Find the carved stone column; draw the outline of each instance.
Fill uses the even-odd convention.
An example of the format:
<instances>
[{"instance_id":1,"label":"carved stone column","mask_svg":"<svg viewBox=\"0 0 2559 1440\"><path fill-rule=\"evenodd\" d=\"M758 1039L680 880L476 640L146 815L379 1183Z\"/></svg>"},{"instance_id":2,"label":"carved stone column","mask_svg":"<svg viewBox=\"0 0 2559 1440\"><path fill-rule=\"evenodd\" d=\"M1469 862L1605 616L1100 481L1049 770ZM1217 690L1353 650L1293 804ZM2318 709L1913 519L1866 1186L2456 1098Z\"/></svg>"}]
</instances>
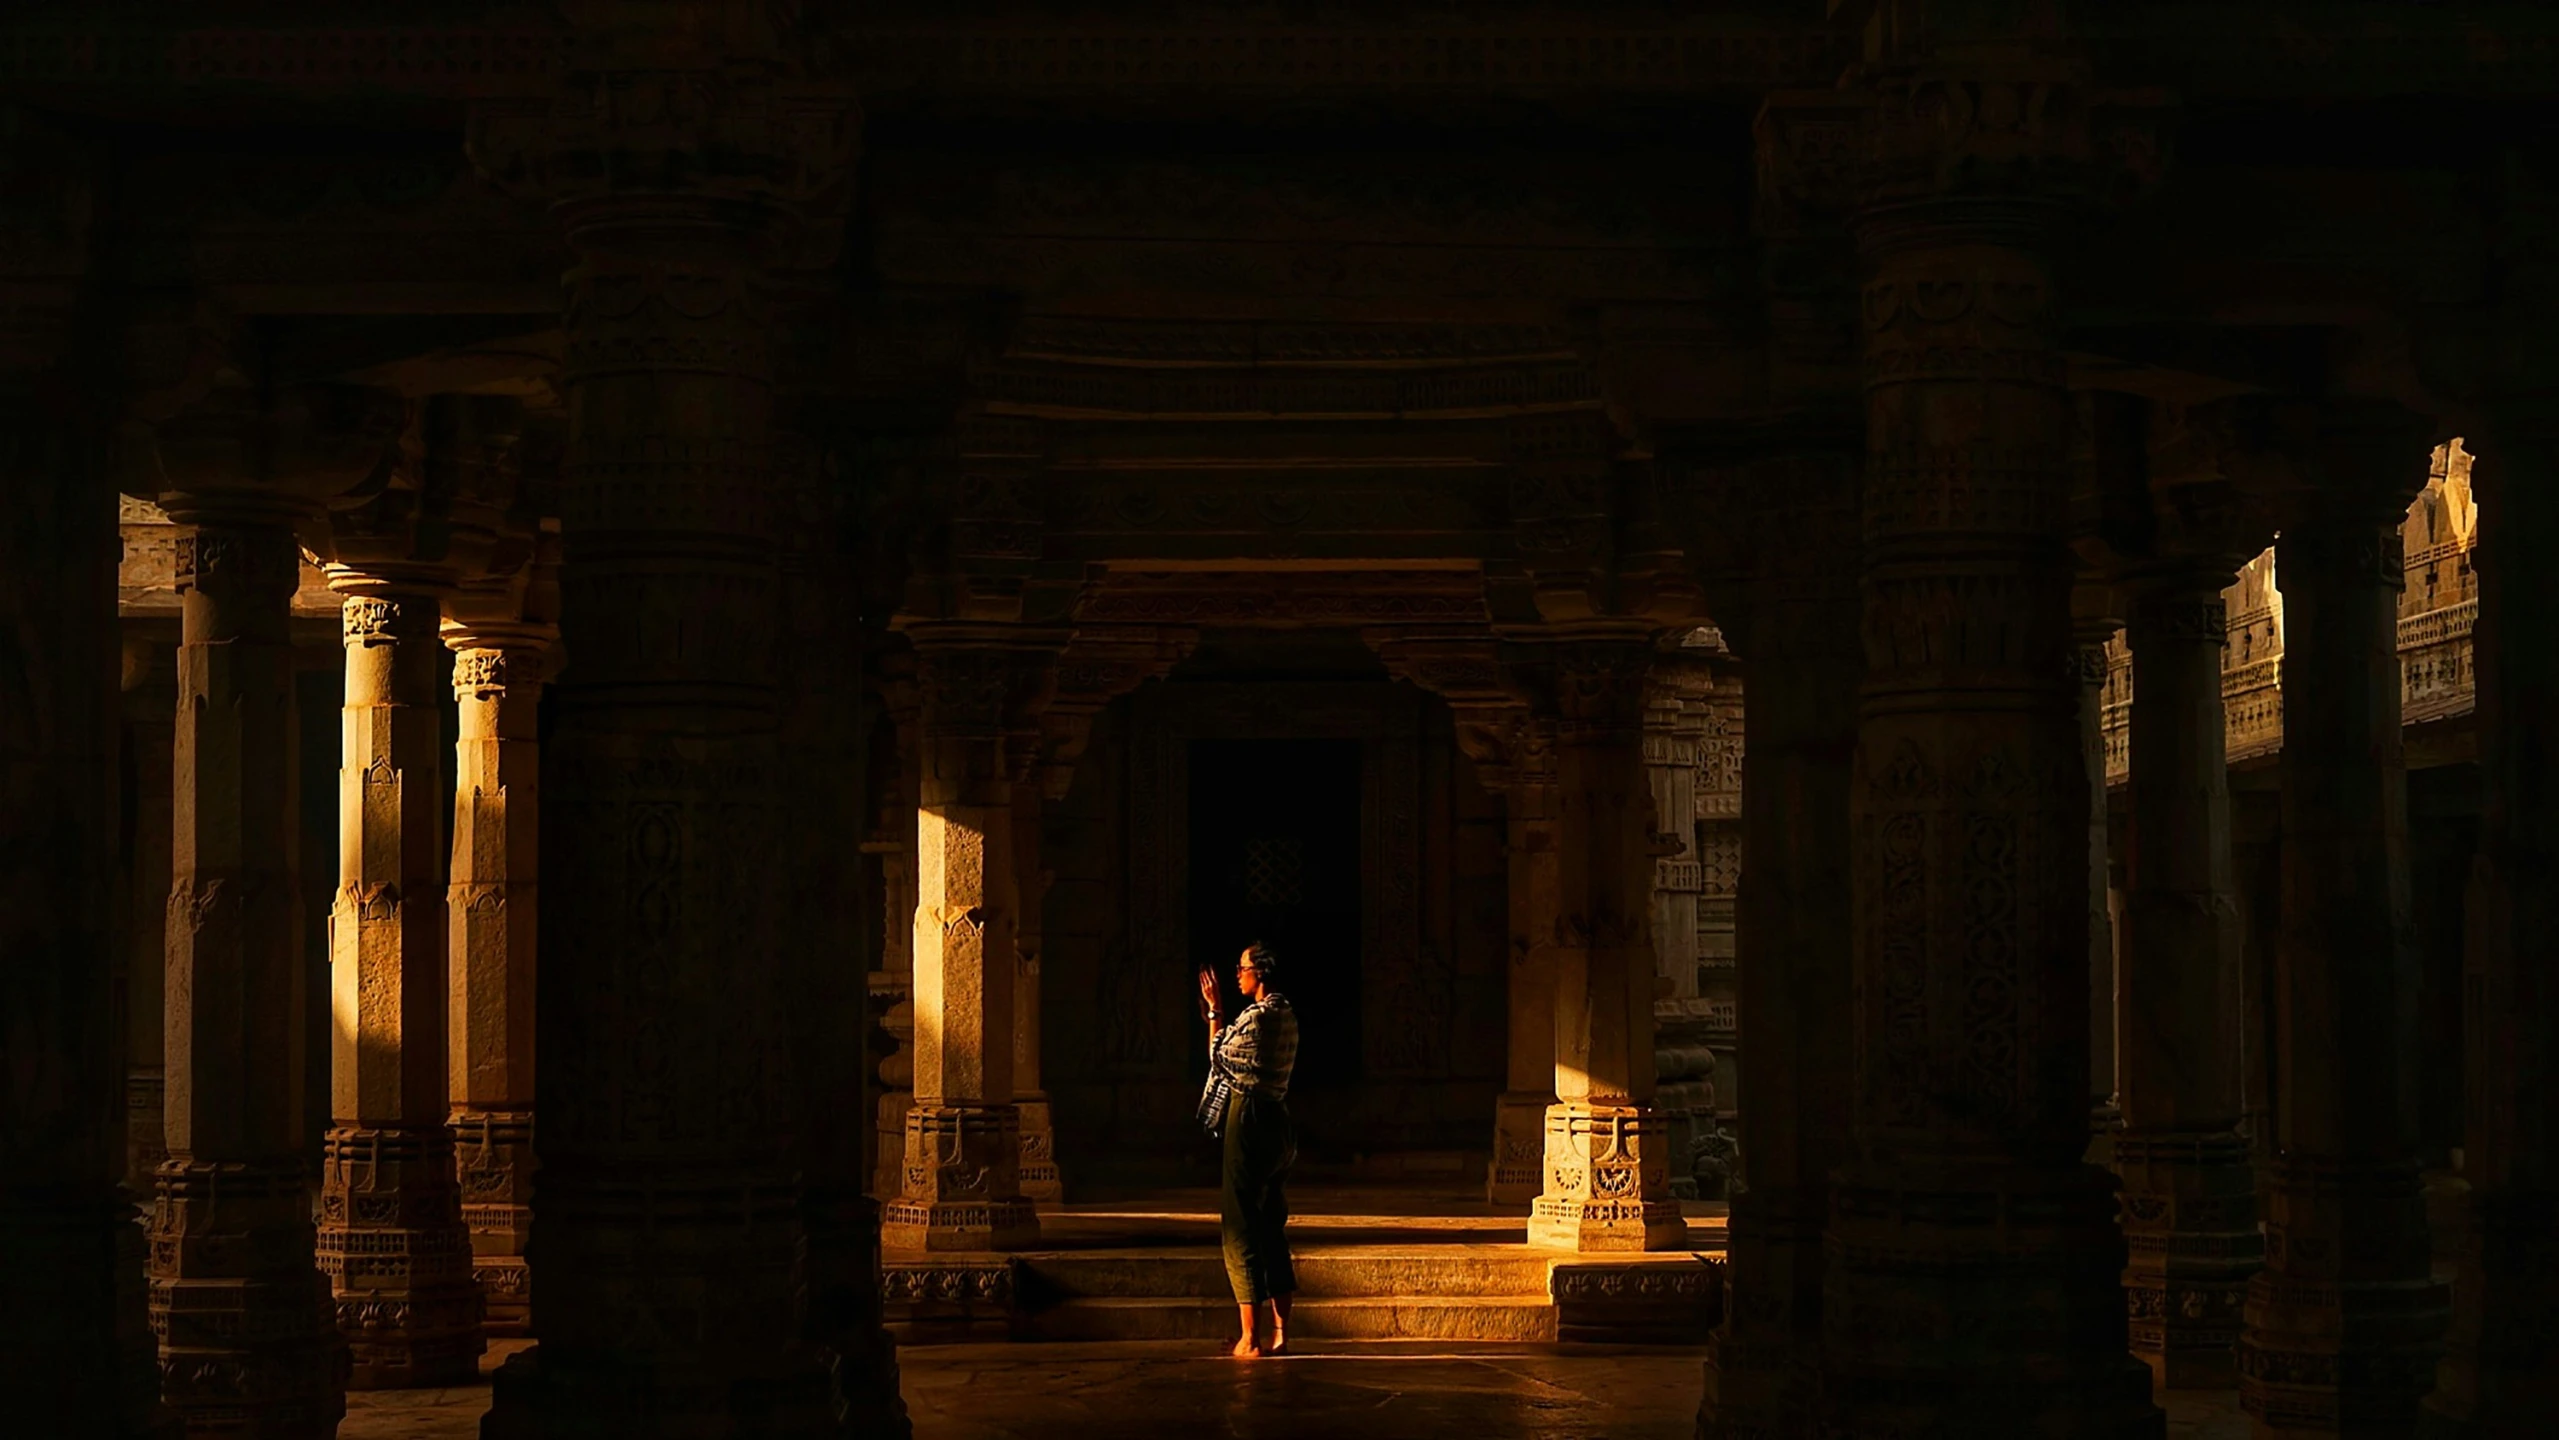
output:
<instances>
[{"instance_id":1,"label":"carved stone column","mask_svg":"<svg viewBox=\"0 0 2559 1440\"><path fill-rule=\"evenodd\" d=\"M544 758L543 893L536 1036L541 1068L541 1156L531 1243L541 1343L499 1371L487 1440L693 1436L749 1430L777 1438L834 1434L839 1397L808 1331L805 1202L794 1148L778 849L776 641L779 632L770 277L802 233L799 218L845 174L854 132L848 98L805 83L765 26L685 26L666 8L583 5L556 92L524 107L475 110L472 156L498 184L548 200L576 260L566 278L560 676Z\"/></svg>"},{"instance_id":2,"label":"carved stone column","mask_svg":"<svg viewBox=\"0 0 2559 1440\"><path fill-rule=\"evenodd\" d=\"M866 1163L872 1120L868 1080L875 1059L861 929L865 921L859 852L846 839L860 831L869 747L847 741L864 733L861 699L861 594L851 556L849 507L830 455L808 436L784 435L777 463L785 520L779 542L781 634L792 660L779 674L778 773L785 778L776 819L785 839L775 881L786 906L788 1030L794 1061L793 1120L807 1234L808 1334L831 1368L848 1434L889 1437L907 1433L893 1347L883 1328L878 1205L869 1195Z\"/></svg>"},{"instance_id":3,"label":"carved stone column","mask_svg":"<svg viewBox=\"0 0 2559 1440\"><path fill-rule=\"evenodd\" d=\"M1015 656L989 635L917 635L921 778L917 822L917 904L914 914L915 1100L906 1117L903 1188L884 1211L883 1244L893 1250L978 1250L1020 1247L1037 1237L1037 1217L1019 1189L1019 1114L1013 1103L1015 919L1003 892L1012 861L1013 789L1006 753L1007 718L1019 668Z\"/></svg>"},{"instance_id":4,"label":"carved stone column","mask_svg":"<svg viewBox=\"0 0 2559 1440\"><path fill-rule=\"evenodd\" d=\"M320 1063L306 1046L308 991L299 879L299 756L289 604L300 579L295 527L323 497L371 472L396 415L373 397L341 391L297 391L262 402L239 392L159 427L159 459L177 487L161 504L179 527L176 579L182 602L166 1008L166 1145L151 1232L151 1312L160 1345L164 1400L194 1432L328 1437L343 1414L346 1352L335 1330L329 1286L315 1264L310 1114L303 1077Z\"/></svg>"},{"instance_id":5,"label":"carved stone column","mask_svg":"<svg viewBox=\"0 0 2559 1440\"><path fill-rule=\"evenodd\" d=\"M2161 570L2133 580L2128 635L2136 675L2130 726L2130 835L2125 898L2120 1067L2123 1128L2113 1141L2129 1258L2124 1279L2133 1352L2150 1362L2159 1385L2222 1388L2232 1383L2244 1287L2263 1259L2250 1150L2236 1130L2240 1109L2239 919L2235 899L2221 678L2227 623L2221 596L2237 567L2217 565Z\"/></svg>"},{"instance_id":6,"label":"carved stone column","mask_svg":"<svg viewBox=\"0 0 2559 1440\"><path fill-rule=\"evenodd\" d=\"M884 1201L900 1195L903 1186L905 1117L913 1102L913 985L916 888L914 817L919 806L918 770L921 750L911 652L888 652L877 681L880 706L889 721L893 765L878 790L874 838L864 848L879 857L881 906L881 968L871 987L888 1001L880 1024L895 1047L880 1060L880 1087L874 1109L874 1172L870 1194Z\"/></svg>"},{"instance_id":7,"label":"carved stone column","mask_svg":"<svg viewBox=\"0 0 2559 1440\"><path fill-rule=\"evenodd\" d=\"M2115 938L2109 901L2111 849L2104 725L2105 688L2111 664L2107 643L2118 624L2112 617L2080 617L2074 627L2071 669L2077 683L2080 740L2090 807L2087 840L2090 1065L2089 1069L2091 1160L2101 1164L2111 1163L2113 1138L2121 1119L2117 1094L2117 1042Z\"/></svg>"},{"instance_id":8,"label":"carved stone column","mask_svg":"<svg viewBox=\"0 0 2559 1440\"><path fill-rule=\"evenodd\" d=\"M130 1198L119 1190L123 1078L113 994L117 844L117 503L91 439L63 422L78 398L19 383L16 327L28 319L27 288L12 283L12 309L0 334L0 422L10 438L0 464L0 718L0 966L0 1272L0 1382L15 1433L92 1437L144 1436L158 1425L147 1339L141 1335L138 1248ZM24 240L14 212L0 242Z\"/></svg>"},{"instance_id":9,"label":"carved stone column","mask_svg":"<svg viewBox=\"0 0 2559 1440\"><path fill-rule=\"evenodd\" d=\"M1727 637L1749 667L1740 786L1743 856L1737 915L1737 1005L1751 1037L1738 1058L1746 1093L1736 1121L1747 1170L1731 1200L1726 1307L1706 1361L1700 1434L1720 1440L1812 1434L1822 1347L1824 1234L1832 1169L1846 1157L1851 1101L1851 913L1838 899L1851 891L1849 796L1863 658L1858 645L1857 456L1835 439L1799 438L1734 476L1750 559L1717 601ZM1854 420L1821 430L1855 439Z\"/></svg>"},{"instance_id":10,"label":"carved stone column","mask_svg":"<svg viewBox=\"0 0 2559 1440\"><path fill-rule=\"evenodd\" d=\"M1643 694L1655 653L1641 637L1605 632L1551 646L1556 721L1557 907L1552 915L1556 981L1555 1103L1546 1111L1544 1189L1532 1208L1528 1237L1533 1245L1579 1251L1664 1249L1682 1243L1686 1229L1670 1193L1666 1126L1653 1103L1652 1008L1654 981L1649 918L1654 824L1642 752Z\"/></svg>"},{"instance_id":11,"label":"carved stone column","mask_svg":"<svg viewBox=\"0 0 2559 1440\"><path fill-rule=\"evenodd\" d=\"M340 881L330 922L333 982L332 1125L324 1152L318 1256L336 1294L338 1326L353 1352L352 1386L369 1389L441 1386L472 1379L484 1344L448 1121L446 908L442 885L439 597L389 578L332 566L331 585L344 597L345 699L340 777Z\"/></svg>"},{"instance_id":12,"label":"carved stone column","mask_svg":"<svg viewBox=\"0 0 2559 1440\"><path fill-rule=\"evenodd\" d=\"M127 622L123 637L123 724L133 829L127 878L126 949L126 1187L147 1207L158 1163L164 1156L164 1069L166 936L172 839L176 692L175 645L153 629L160 621Z\"/></svg>"},{"instance_id":13,"label":"carved stone column","mask_svg":"<svg viewBox=\"0 0 2559 1440\"><path fill-rule=\"evenodd\" d=\"M1695 831L1698 746L1706 726L1705 697L1713 687L1713 675L1701 661L1667 653L1655 665L1644 708L1644 758L1656 827L1651 916L1656 968L1670 998L1689 998L1698 994L1698 897L1701 885Z\"/></svg>"},{"instance_id":14,"label":"carved stone column","mask_svg":"<svg viewBox=\"0 0 2559 1440\"><path fill-rule=\"evenodd\" d=\"M1824 1425L1842 1434L2034 1434L2051 1438L2159 1436L2147 1372L2127 1355L2111 1179L2083 1162L2088 1136L2089 801L2071 660L2072 559L2066 543L2069 423L2054 288L2042 248L2068 197L2046 188L2086 159L2084 75L2021 38L1965 40L1959 18L1942 32L1904 34L1873 75L1859 220L1868 456L1863 491L1864 688L1854 785L1856 1094L1853 1151L1833 1185L1824 1317Z\"/></svg>"},{"instance_id":15,"label":"carved stone column","mask_svg":"<svg viewBox=\"0 0 2559 1440\"><path fill-rule=\"evenodd\" d=\"M1699 865L1698 932L1698 995L1681 1006L1702 1037L1712 1060L1710 1109L1696 1116L1696 1150L1692 1164L1701 1196L1727 1198L1742 1166L1735 1130L1742 1093L1740 1058L1738 912L1743 852L1742 805L1745 701L1740 673L1728 663L1717 667L1714 691L1699 708L1693 829Z\"/></svg>"},{"instance_id":16,"label":"carved stone column","mask_svg":"<svg viewBox=\"0 0 2559 1440\"><path fill-rule=\"evenodd\" d=\"M1497 1097L1488 1199L1497 1204L1526 1206L1543 1194L1546 1117L1556 1098L1556 933L1553 922L1561 906L1560 819L1551 721L1536 720L1523 709L1511 717L1511 742L1504 751L1507 894L1511 948L1507 990L1508 1035L1505 1090Z\"/></svg>"},{"instance_id":17,"label":"carved stone column","mask_svg":"<svg viewBox=\"0 0 2559 1440\"><path fill-rule=\"evenodd\" d=\"M2410 941L2396 601L2404 580L2401 529L2407 504L2426 479L2429 428L2403 413L2372 405L2330 414L2300 452L2318 489L2286 517L2275 568L2285 601L2282 932L2277 955L2278 1061L2277 1155L2266 1204L2266 1266L2250 1285L2240 1351L2241 1397L2262 1436L2406 1433L2430 1387L2447 1317L2447 1294L2433 1281L2414 1106L2417 961Z\"/></svg>"},{"instance_id":18,"label":"carved stone column","mask_svg":"<svg viewBox=\"0 0 2559 1440\"><path fill-rule=\"evenodd\" d=\"M1040 1081L1041 1034L1040 989L1041 917L1049 877L1042 859L1042 814L1048 782L1040 734L1035 730L1017 731L1007 740L1007 768L1010 779L1010 869L1015 948L1013 1036L1014 1094L1020 1127L1020 1194L1037 1205L1063 1202L1063 1186L1055 1151L1055 1131L1049 1101Z\"/></svg>"},{"instance_id":19,"label":"carved stone column","mask_svg":"<svg viewBox=\"0 0 2559 1440\"><path fill-rule=\"evenodd\" d=\"M448 882L450 1113L473 1275L485 1299L485 1331L492 1336L529 1334L531 1293L526 1251L531 1232L534 1173L535 1036L541 797L538 729L540 696L552 634L547 624L467 618L444 624L443 639L454 653L453 690L460 712L450 874Z\"/></svg>"},{"instance_id":20,"label":"carved stone column","mask_svg":"<svg viewBox=\"0 0 2559 1440\"><path fill-rule=\"evenodd\" d=\"M2468 915L2465 1177L2471 1182L2449 1343L2418 1432L2432 1440L2476 1440L2544 1431L2559 1409L2559 1153L2559 915L2559 655L2548 639L2559 632L2559 570L2550 560L2559 532L2559 394L2545 392L2505 401L2491 412L2489 432L2472 441L2481 517L2477 554L2481 603L2473 640L2485 802ZM2525 343L2535 360L2549 353L2537 330Z\"/></svg>"}]
</instances>

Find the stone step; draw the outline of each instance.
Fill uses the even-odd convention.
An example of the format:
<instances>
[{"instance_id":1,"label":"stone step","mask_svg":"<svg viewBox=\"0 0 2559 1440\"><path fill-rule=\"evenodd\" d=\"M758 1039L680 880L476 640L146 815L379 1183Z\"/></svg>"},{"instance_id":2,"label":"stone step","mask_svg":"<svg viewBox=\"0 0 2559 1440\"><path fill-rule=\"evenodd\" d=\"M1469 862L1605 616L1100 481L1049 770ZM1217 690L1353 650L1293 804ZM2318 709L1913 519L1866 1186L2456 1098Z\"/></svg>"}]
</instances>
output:
<instances>
[{"instance_id":1,"label":"stone step","mask_svg":"<svg viewBox=\"0 0 2559 1440\"><path fill-rule=\"evenodd\" d=\"M1549 1294L1550 1257L1533 1253L1473 1252L1444 1246L1406 1251L1365 1248L1338 1252L1300 1250L1293 1258L1300 1294L1309 1300L1393 1296L1438 1297L1516 1297L1543 1302ZM1021 1255L1025 1301L1035 1305L1059 1298L1224 1298L1230 1294L1221 1256L1212 1249L1141 1251L1032 1252Z\"/></svg>"},{"instance_id":2,"label":"stone step","mask_svg":"<svg viewBox=\"0 0 2559 1440\"><path fill-rule=\"evenodd\" d=\"M1557 1310L1544 1296L1390 1296L1365 1298L1301 1299L1292 1307L1291 1334L1295 1337L1332 1340L1418 1340L1546 1343L1558 1338ZM1021 1315L1017 1334L1024 1339L1064 1341L1152 1340L1232 1338L1238 1314L1230 1297L1120 1297L1071 1299Z\"/></svg>"}]
</instances>

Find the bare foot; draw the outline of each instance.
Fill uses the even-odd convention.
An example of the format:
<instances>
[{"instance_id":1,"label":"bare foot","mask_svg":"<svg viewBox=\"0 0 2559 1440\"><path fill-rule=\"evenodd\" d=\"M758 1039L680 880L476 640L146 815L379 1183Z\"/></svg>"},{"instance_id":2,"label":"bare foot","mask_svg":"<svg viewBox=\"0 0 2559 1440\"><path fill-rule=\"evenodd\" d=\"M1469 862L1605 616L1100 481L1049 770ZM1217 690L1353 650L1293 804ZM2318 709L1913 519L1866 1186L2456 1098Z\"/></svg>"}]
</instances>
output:
<instances>
[{"instance_id":1,"label":"bare foot","mask_svg":"<svg viewBox=\"0 0 2559 1440\"><path fill-rule=\"evenodd\" d=\"M1260 1352L1264 1357L1280 1357L1287 1354L1287 1344L1284 1331L1275 1331L1271 1343Z\"/></svg>"},{"instance_id":2,"label":"bare foot","mask_svg":"<svg viewBox=\"0 0 2559 1440\"><path fill-rule=\"evenodd\" d=\"M1251 1360L1261 1358L1265 1353L1252 1336L1247 1335L1238 1340L1230 1352L1234 1358Z\"/></svg>"}]
</instances>

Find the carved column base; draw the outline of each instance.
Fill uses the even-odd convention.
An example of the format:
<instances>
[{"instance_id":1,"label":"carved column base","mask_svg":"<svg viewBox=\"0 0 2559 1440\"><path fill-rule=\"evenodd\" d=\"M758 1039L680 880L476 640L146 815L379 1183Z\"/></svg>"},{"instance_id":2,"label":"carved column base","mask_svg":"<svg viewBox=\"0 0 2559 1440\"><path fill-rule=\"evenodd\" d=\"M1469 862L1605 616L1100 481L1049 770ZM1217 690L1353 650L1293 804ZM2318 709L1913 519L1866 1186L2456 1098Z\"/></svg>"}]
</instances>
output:
<instances>
[{"instance_id":1,"label":"carved column base","mask_svg":"<svg viewBox=\"0 0 2559 1440\"><path fill-rule=\"evenodd\" d=\"M2109 1176L2092 1168L2001 1163L1959 1154L1929 1160L1903 1155L1852 1164L1834 1185L1823 1306L1822 1434L1863 1437L2033 1435L2042 1440L2161 1440L2166 1419L2150 1400L2152 1376L2125 1348L2119 1285L2124 1253Z\"/></svg>"},{"instance_id":2,"label":"carved column base","mask_svg":"<svg viewBox=\"0 0 2559 1440\"><path fill-rule=\"evenodd\" d=\"M2256 1220L2255 1178L2248 1145L2233 1132L2183 1133L2124 1130L2114 1138L2113 1152L2122 1183L2123 1227L2128 1254L2124 1282L2132 1352L2149 1363L2159 1384L2169 1388L2226 1388L2236 1381L2236 1353L2248 1280L2263 1265L2264 1245Z\"/></svg>"},{"instance_id":3,"label":"carved column base","mask_svg":"<svg viewBox=\"0 0 2559 1440\"><path fill-rule=\"evenodd\" d=\"M170 1160L156 1172L157 1200L150 1231L150 1320L159 1340L162 1399L194 1436L239 1435L268 1440L329 1440L343 1416L347 1353L333 1325L329 1285L313 1264L313 1225L306 1171L291 1161L261 1164Z\"/></svg>"},{"instance_id":4,"label":"carved column base","mask_svg":"<svg viewBox=\"0 0 2559 1440\"><path fill-rule=\"evenodd\" d=\"M1038 1206L1063 1204L1062 1178L1056 1161L1053 1123L1050 1104L1045 1095L1037 1093L1017 1098L1016 1108L1020 1116L1019 1185L1021 1195Z\"/></svg>"},{"instance_id":5,"label":"carved column base","mask_svg":"<svg viewBox=\"0 0 2559 1440\"><path fill-rule=\"evenodd\" d=\"M1528 1205L1543 1193L1546 1111L1555 1102L1551 1093L1505 1091L1496 1101L1492 1155L1488 1176L1488 1199L1496 1205Z\"/></svg>"},{"instance_id":6,"label":"carved column base","mask_svg":"<svg viewBox=\"0 0 2559 1440\"><path fill-rule=\"evenodd\" d=\"M1763 1437L1809 1437L1819 1378L1821 1290L1824 1216L1819 1194L1764 1191L1751 1186L1732 1198L1724 1318L1710 1336L1698 1433L1702 1440L1759 1440Z\"/></svg>"},{"instance_id":7,"label":"carved column base","mask_svg":"<svg viewBox=\"0 0 2559 1440\"><path fill-rule=\"evenodd\" d=\"M906 1112L903 1194L883 1208L882 1246L890 1250L991 1250L1021 1248L1036 1242L1039 1228L1034 1207L1019 1191L1020 1126L1018 1110L1012 1105L934 1105L918 1103Z\"/></svg>"},{"instance_id":8,"label":"carved column base","mask_svg":"<svg viewBox=\"0 0 2559 1440\"><path fill-rule=\"evenodd\" d=\"M1527 1237L1532 1245L1583 1252L1673 1250L1685 1244L1686 1228L1676 1202L1669 1197L1666 1126L1658 1112L1636 1106L1559 1103L1549 1107L1545 1116L1544 1189L1533 1205Z\"/></svg>"},{"instance_id":9,"label":"carved column base","mask_svg":"<svg viewBox=\"0 0 2559 1440\"><path fill-rule=\"evenodd\" d=\"M2268 1198L2266 1266L2249 1284L2239 1359L2241 1402L2264 1436L2404 1436L2417 1424L2422 1399L2433 1389L2449 1316L2449 1290L2431 1277L2431 1243L2419 1166L2286 1155L2278 1160Z\"/></svg>"},{"instance_id":10,"label":"carved column base","mask_svg":"<svg viewBox=\"0 0 2559 1440\"><path fill-rule=\"evenodd\" d=\"M475 1379L484 1345L481 1295L472 1283L470 1238L463 1222L450 1134L441 1125L397 1128L336 1127L326 1135L317 1255L320 1271L331 1279L338 1328L352 1352L352 1389L418 1388L465 1383Z\"/></svg>"},{"instance_id":11,"label":"carved column base","mask_svg":"<svg viewBox=\"0 0 2559 1440\"><path fill-rule=\"evenodd\" d=\"M526 1254L532 1219L533 1119L531 1110L455 1110L451 1122L463 1220L471 1247L471 1277L482 1293L485 1310L482 1331L493 1338L531 1334L529 1276Z\"/></svg>"}]
</instances>

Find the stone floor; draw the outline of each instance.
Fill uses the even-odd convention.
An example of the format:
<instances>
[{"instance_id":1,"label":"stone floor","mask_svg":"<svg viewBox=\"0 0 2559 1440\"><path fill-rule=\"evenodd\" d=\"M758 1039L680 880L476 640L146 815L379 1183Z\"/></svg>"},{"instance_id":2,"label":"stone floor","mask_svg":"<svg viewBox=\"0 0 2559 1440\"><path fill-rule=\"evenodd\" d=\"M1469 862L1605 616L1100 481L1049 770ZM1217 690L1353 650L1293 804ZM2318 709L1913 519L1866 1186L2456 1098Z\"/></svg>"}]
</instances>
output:
<instances>
[{"instance_id":1,"label":"stone floor","mask_svg":"<svg viewBox=\"0 0 2559 1440\"><path fill-rule=\"evenodd\" d=\"M1233 1440L1321 1440L1352 1436L1455 1436L1470 1440L1691 1440L1701 1380L1699 1351L1568 1347L1462 1347L1369 1343L1312 1345L1301 1355L1249 1364L1231 1361L1194 1341L916 1346L900 1352L916 1440L1149 1440L1153 1437L1229 1437ZM489 1390L482 1386L352 1395L339 1440L475 1440ZM2168 1397L2170 1440L2246 1440L2247 1426L2230 1394L2179 1394Z\"/></svg>"}]
</instances>

